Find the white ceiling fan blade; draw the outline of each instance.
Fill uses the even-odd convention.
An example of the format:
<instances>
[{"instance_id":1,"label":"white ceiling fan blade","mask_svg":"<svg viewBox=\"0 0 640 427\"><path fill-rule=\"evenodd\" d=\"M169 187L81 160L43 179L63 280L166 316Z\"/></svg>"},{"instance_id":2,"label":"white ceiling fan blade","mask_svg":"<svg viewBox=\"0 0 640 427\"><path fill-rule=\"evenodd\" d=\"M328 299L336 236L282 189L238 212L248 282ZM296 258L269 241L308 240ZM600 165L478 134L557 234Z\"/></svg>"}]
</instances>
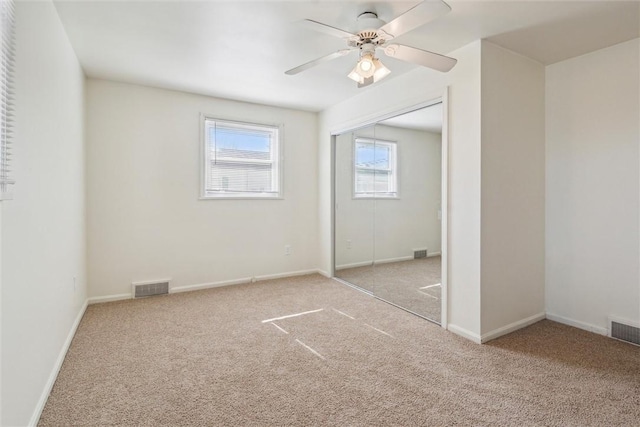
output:
<instances>
[{"instance_id":1,"label":"white ceiling fan blade","mask_svg":"<svg viewBox=\"0 0 640 427\"><path fill-rule=\"evenodd\" d=\"M306 19L299 22L306 27L316 31L340 38L347 39L357 37L356 35L335 27L330 26L310 19Z\"/></svg>"},{"instance_id":2,"label":"white ceiling fan blade","mask_svg":"<svg viewBox=\"0 0 640 427\"><path fill-rule=\"evenodd\" d=\"M313 67L320 64L346 55L352 51L352 49L343 49L338 51L322 57L316 59L289 70L284 73L290 75L294 75Z\"/></svg>"},{"instance_id":3,"label":"white ceiling fan blade","mask_svg":"<svg viewBox=\"0 0 640 427\"><path fill-rule=\"evenodd\" d=\"M393 44L385 47L384 52L387 56L397 59L416 64L443 72L449 72L457 62L456 59L435 53L407 46L403 45Z\"/></svg>"},{"instance_id":4,"label":"white ceiling fan blade","mask_svg":"<svg viewBox=\"0 0 640 427\"><path fill-rule=\"evenodd\" d=\"M443 15L449 12L452 8L442 0L430 1L426 0L396 18L390 22L382 26L379 30L384 32L392 38L395 38Z\"/></svg>"}]
</instances>

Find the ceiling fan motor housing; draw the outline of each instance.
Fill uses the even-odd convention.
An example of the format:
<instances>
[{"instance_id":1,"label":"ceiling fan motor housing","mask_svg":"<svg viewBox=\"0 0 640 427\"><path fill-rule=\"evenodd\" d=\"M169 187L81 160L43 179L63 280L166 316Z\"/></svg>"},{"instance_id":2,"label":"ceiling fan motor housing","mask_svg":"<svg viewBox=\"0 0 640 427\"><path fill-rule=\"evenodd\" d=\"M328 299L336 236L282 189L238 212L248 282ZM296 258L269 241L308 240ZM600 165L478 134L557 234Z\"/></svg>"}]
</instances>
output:
<instances>
[{"instance_id":1,"label":"ceiling fan motor housing","mask_svg":"<svg viewBox=\"0 0 640 427\"><path fill-rule=\"evenodd\" d=\"M360 55L361 57L366 54L371 54L369 55L375 56L375 53L376 45L372 43L365 43L360 46Z\"/></svg>"},{"instance_id":2,"label":"ceiling fan motor housing","mask_svg":"<svg viewBox=\"0 0 640 427\"><path fill-rule=\"evenodd\" d=\"M372 12L364 12L358 16L357 23L357 35L360 39L358 45L370 43L380 37L379 28L385 25L385 22L379 19L376 13Z\"/></svg>"}]
</instances>

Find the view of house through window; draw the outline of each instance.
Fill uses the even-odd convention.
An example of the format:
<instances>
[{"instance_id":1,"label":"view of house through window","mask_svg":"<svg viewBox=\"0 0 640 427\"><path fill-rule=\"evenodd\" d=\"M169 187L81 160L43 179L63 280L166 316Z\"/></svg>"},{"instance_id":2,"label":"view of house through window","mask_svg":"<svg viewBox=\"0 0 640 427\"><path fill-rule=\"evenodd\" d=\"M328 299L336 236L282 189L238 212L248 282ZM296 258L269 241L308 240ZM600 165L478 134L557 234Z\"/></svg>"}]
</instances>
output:
<instances>
[{"instance_id":1,"label":"view of house through window","mask_svg":"<svg viewBox=\"0 0 640 427\"><path fill-rule=\"evenodd\" d=\"M357 137L354 142L354 197L397 197L397 181L396 142L384 141Z\"/></svg>"},{"instance_id":2,"label":"view of house through window","mask_svg":"<svg viewBox=\"0 0 640 427\"><path fill-rule=\"evenodd\" d=\"M203 197L208 198L225 197L276 198L281 196L281 169L279 128L274 126L205 119L205 133L204 180Z\"/></svg>"}]
</instances>

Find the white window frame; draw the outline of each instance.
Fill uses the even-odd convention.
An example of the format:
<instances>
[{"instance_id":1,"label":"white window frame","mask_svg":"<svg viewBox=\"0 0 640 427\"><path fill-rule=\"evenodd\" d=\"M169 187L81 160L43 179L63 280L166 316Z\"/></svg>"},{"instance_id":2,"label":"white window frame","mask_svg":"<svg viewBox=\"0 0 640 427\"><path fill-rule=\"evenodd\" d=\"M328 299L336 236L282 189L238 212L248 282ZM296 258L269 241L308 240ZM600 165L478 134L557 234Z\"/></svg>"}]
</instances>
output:
<instances>
[{"instance_id":1,"label":"white window frame","mask_svg":"<svg viewBox=\"0 0 640 427\"><path fill-rule=\"evenodd\" d=\"M0 201L12 199L11 186L15 184L11 174L11 156L13 137L11 130L13 126L13 120L11 112L14 107L13 96L15 54L14 56L15 42L15 8L13 0L1 0L0 5L0 57Z\"/></svg>"},{"instance_id":2,"label":"white window frame","mask_svg":"<svg viewBox=\"0 0 640 427\"><path fill-rule=\"evenodd\" d=\"M353 140L352 149L352 179L353 199L378 199L382 198L387 199L399 199L398 182L398 177L399 173L398 164L398 145L396 141L382 140L376 138L355 136ZM356 166L356 147L358 143L389 146L391 148L389 161L390 165L389 169L383 170L390 172L392 192L361 192L357 191L357 169L363 169ZM373 169L374 171L379 169Z\"/></svg>"},{"instance_id":3,"label":"white window frame","mask_svg":"<svg viewBox=\"0 0 640 427\"><path fill-rule=\"evenodd\" d=\"M284 198L283 185L283 125L256 123L216 118L212 116L201 114L201 171L200 200L241 199L257 199L280 200ZM254 129L271 132L275 135L270 160L254 160L228 158L223 161L228 163L265 164L272 164L272 185L276 190L272 192L244 192L219 190L215 191L206 188L210 180L212 153L209 146L208 129L217 123L239 128Z\"/></svg>"}]
</instances>

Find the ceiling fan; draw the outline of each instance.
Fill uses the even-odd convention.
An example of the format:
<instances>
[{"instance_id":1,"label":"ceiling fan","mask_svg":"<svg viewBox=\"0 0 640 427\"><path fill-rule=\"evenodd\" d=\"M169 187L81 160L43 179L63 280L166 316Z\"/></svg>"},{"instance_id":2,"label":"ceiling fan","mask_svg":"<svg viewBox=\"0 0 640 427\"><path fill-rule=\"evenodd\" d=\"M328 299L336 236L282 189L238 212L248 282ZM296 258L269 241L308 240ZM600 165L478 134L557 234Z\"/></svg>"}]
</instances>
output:
<instances>
[{"instance_id":1,"label":"ceiling fan","mask_svg":"<svg viewBox=\"0 0 640 427\"><path fill-rule=\"evenodd\" d=\"M286 71L286 75L294 75L320 64L346 55L354 51L359 51L359 59L354 69L347 76L357 82L359 88L364 87L381 80L390 74L390 70L377 58L376 52L379 48L387 56L447 73L457 63L456 59L420 49L390 42L394 39L416 28L449 12L452 8L441 0L430 1L426 0L387 23L378 18L377 13L368 11L359 15L357 21L357 30L356 34L309 19L300 22L314 30L344 39L347 43L347 48L332 53Z\"/></svg>"}]
</instances>

